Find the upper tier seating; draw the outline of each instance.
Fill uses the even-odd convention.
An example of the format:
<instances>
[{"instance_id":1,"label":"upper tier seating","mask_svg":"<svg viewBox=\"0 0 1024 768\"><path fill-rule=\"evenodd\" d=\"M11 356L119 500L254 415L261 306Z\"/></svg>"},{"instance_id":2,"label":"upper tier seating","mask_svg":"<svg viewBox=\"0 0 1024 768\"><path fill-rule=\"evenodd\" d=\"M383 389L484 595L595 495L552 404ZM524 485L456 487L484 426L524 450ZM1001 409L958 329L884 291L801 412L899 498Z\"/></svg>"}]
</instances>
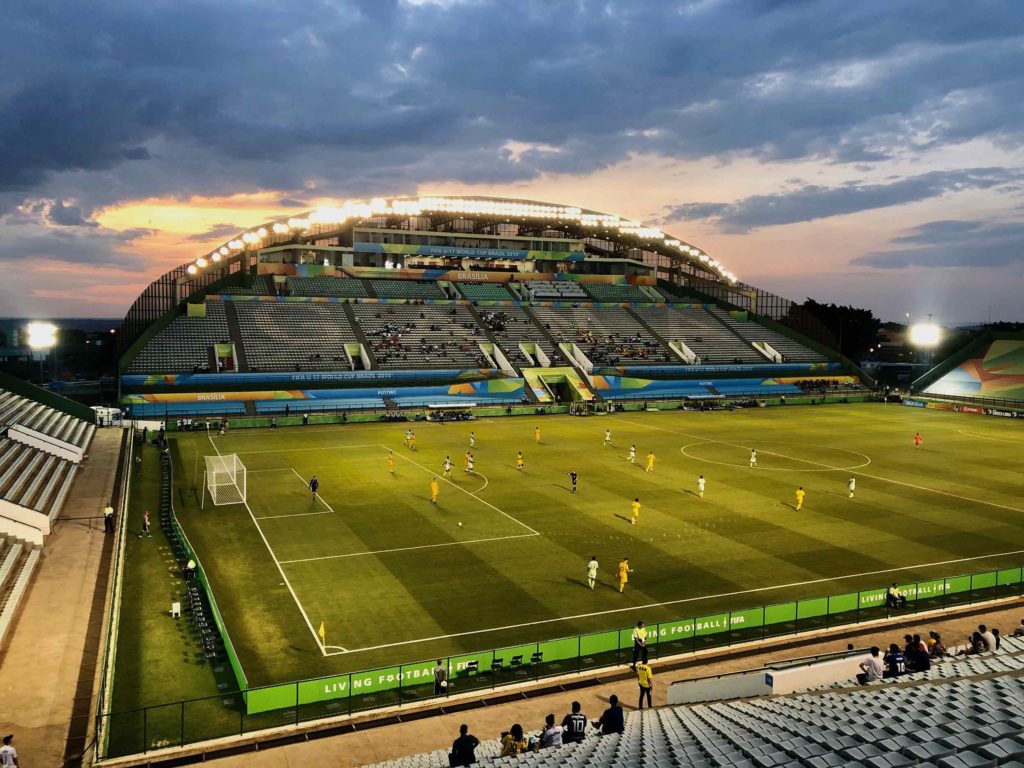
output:
<instances>
[{"instance_id":1,"label":"upper tier seating","mask_svg":"<svg viewBox=\"0 0 1024 768\"><path fill-rule=\"evenodd\" d=\"M458 288L464 297L472 301L511 301L516 299L504 285L493 283L458 283Z\"/></svg>"},{"instance_id":2,"label":"upper tier seating","mask_svg":"<svg viewBox=\"0 0 1024 768\"><path fill-rule=\"evenodd\" d=\"M365 334L380 368L413 368L488 367L479 346L486 338L465 306L455 305L434 306L430 305L394 305L362 304L353 306L356 318Z\"/></svg>"},{"instance_id":3,"label":"upper tier seating","mask_svg":"<svg viewBox=\"0 0 1024 768\"><path fill-rule=\"evenodd\" d=\"M256 372L307 370L349 370L352 366L343 344L357 342L357 338L345 313L343 304L333 303L270 301L254 302L239 302L236 306L246 357L250 370Z\"/></svg>"},{"instance_id":4,"label":"upper tier seating","mask_svg":"<svg viewBox=\"0 0 1024 768\"><path fill-rule=\"evenodd\" d=\"M723 323L736 331L750 342L761 341L766 342L782 355L784 362L819 362L825 360L824 356L777 332L769 329L755 322L735 320L727 311L715 307L710 309L711 313Z\"/></svg>"},{"instance_id":5,"label":"upper tier seating","mask_svg":"<svg viewBox=\"0 0 1024 768\"><path fill-rule=\"evenodd\" d=\"M344 298L363 298L368 296L365 285L361 280L352 278L341 278L326 276L317 276L313 277L287 277L287 286L290 295L299 296L322 296Z\"/></svg>"},{"instance_id":6,"label":"upper tier seating","mask_svg":"<svg viewBox=\"0 0 1024 768\"><path fill-rule=\"evenodd\" d=\"M571 281L526 281L525 286L532 300L539 301L589 301L590 298L578 283Z\"/></svg>"},{"instance_id":7,"label":"upper tier seating","mask_svg":"<svg viewBox=\"0 0 1024 768\"><path fill-rule=\"evenodd\" d=\"M219 294L238 295L274 295L275 292L271 276L256 276L251 279L251 287L233 286L229 286L219 290Z\"/></svg>"},{"instance_id":8,"label":"upper tier seating","mask_svg":"<svg viewBox=\"0 0 1024 768\"><path fill-rule=\"evenodd\" d=\"M642 287L633 285L606 285L598 283L586 283L585 287L587 292L598 302L611 302L648 303L655 301Z\"/></svg>"},{"instance_id":9,"label":"upper tier seating","mask_svg":"<svg viewBox=\"0 0 1024 768\"><path fill-rule=\"evenodd\" d=\"M660 336L668 341L682 341L699 357L702 364L767 363L767 359L748 344L738 338L702 308L649 307L636 309L637 314L655 330Z\"/></svg>"},{"instance_id":10,"label":"upper tier seating","mask_svg":"<svg viewBox=\"0 0 1024 768\"><path fill-rule=\"evenodd\" d=\"M637 365L674 363L680 360L656 339L624 308L568 308L536 307L532 310L559 342L572 342L577 344L594 365Z\"/></svg>"},{"instance_id":11,"label":"upper tier seating","mask_svg":"<svg viewBox=\"0 0 1024 768\"><path fill-rule=\"evenodd\" d=\"M380 298L405 299L446 299L446 295L440 286L434 282L424 282L405 280L371 280L370 282L376 295Z\"/></svg>"},{"instance_id":12,"label":"upper tier seating","mask_svg":"<svg viewBox=\"0 0 1024 768\"><path fill-rule=\"evenodd\" d=\"M230 333L223 304L219 301L208 301L206 305L206 317L192 317L180 315L148 341L128 367L128 373L189 373L198 371L209 372L213 345L224 342L230 342ZM239 302L240 306L251 302Z\"/></svg>"},{"instance_id":13,"label":"upper tier seating","mask_svg":"<svg viewBox=\"0 0 1024 768\"><path fill-rule=\"evenodd\" d=\"M75 417L16 394L0 389L0 426L21 425L84 449L89 443L95 430L95 426Z\"/></svg>"},{"instance_id":14,"label":"upper tier seating","mask_svg":"<svg viewBox=\"0 0 1024 768\"><path fill-rule=\"evenodd\" d=\"M56 517L73 480L76 468L76 464L5 437L0 437L0 498L15 504L46 514L52 519Z\"/></svg>"},{"instance_id":15,"label":"upper tier seating","mask_svg":"<svg viewBox=\"0 0 1024 768\"><path fill-rule=\"evenodd\" d=\"M554 365L568 364L564 357L527 315L525 310L519 307L503 307L492 311L482 308L478 309L479 316L495 338L508 359L513 365L531 367L538 364L530 360L519 348L519 342L535 343L547 355Z\"/></svg>"}]
</instances>

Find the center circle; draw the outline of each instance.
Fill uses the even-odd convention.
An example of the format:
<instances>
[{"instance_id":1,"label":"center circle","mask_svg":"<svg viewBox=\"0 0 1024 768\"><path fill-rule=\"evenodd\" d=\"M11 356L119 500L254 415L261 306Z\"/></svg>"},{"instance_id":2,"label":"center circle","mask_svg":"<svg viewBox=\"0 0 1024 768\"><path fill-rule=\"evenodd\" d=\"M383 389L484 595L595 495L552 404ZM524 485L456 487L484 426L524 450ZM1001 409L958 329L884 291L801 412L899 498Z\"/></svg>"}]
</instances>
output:
<instances>
[{"instance_id":1,"label":"center circle","mask_svg":"<svg viewBox=\"0 0 1024 768\"><path fill-rule=\"evenodd\" d=\"M679 449L683 455L698 461L725 466L740 468L748 467L751 448L756 449L758 458L756 471L812 472L850 471L864 467L871 463L871 458L865 454L848 449L775 440L762 440L750 445L727 441L705 440L687 444Z\"/></svg>"}]
</instances>

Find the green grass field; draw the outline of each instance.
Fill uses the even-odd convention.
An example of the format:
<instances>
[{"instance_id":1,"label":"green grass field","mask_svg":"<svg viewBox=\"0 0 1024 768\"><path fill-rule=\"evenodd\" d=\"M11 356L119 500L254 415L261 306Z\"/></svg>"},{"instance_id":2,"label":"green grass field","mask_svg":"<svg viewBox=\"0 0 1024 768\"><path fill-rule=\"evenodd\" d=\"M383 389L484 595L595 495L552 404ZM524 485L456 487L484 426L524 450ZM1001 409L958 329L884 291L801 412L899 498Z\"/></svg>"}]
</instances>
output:
<instances>
[{"instance_id":1,"label":"green grass field","mask_svg":"<svg viewBox=\"0 0 1024 768\"><path fill-rule=\"evenodd\" d=\"M877 404L860 404L705 413L687 412L500 418L452 425L416 424L417 450L403 448L404 423L235 431L223 438L185 433L173 440L177 514L202 560L251 687L627 626L641 618L649 623L911 580L1017 565L1024 559L1024 436L1017 422ZM199 508L192 488L195 462L214 452L238 453L248 469L248 504ZM442 479L437 506L429 502L429 484L449 454L456 466L451 481ZM635 570L623 595L619 593L613 569L626 556ZM461 471L471 429L476 435L476 475ZM586 588L586 563L595 553L602 566L597 590ZM638 526L628 523L634 496L643 504ZM642 458L652 449L657 457L655 472L645 473ZM322 497L313 501L306 484L315 472ZM802 511L793 508L798 485L808 492ZM569 470L579 471L579 493L570 494ZM708 480L703 501L694 492L701 472ZM516 450L525 452L525 472L515 471ZM758 449L758 468L747 466L751 446ZM387 450L395 452L396 473L388 474ZM849 476L857 479L856 498L847 498ZM326 649L315 634L322 620L326 628ZM602 447L604 429L612 429L613 447ZM633 466L625 458L633 442L639 459ZM916 430L925 438L920 450L911 441ZM534 442L534 427L542 427L541 444Z\"/></svg>"}]
</instances>

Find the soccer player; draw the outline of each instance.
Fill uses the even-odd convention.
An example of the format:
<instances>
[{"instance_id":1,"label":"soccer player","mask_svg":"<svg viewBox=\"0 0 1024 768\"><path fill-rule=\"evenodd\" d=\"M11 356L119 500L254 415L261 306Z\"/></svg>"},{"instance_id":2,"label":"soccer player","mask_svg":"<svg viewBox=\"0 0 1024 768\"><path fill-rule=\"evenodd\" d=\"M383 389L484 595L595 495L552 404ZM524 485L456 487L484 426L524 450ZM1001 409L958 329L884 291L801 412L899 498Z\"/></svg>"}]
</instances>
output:
<instances>
[{"instance_id":1,"label":"soccer player","mask_svg":"<svg viewBox=\"0 0 1024 768\"><path fill-rule=\"evenodd\" d=\"M467 474L472 475L474 472L474 458L472 454L469 454L467 461L466 472Z\"/></svg>"},{"instance_id":2,"label":"soccer player","mask_svg":"<svg viewBox=\"0 0 1024 768\"><path fill-rule=\"evenodd\" d=\"M629 450L629 455L628 459L631 464L634 464L636 459L636 448L635 444L632 444Z\"/></svg>"},{"instance_id":3,"label":"soccer player","mask_svg":"<svg viewBox=\"0 0 1024 768\"><path fill-rule=\"evenodd\" d=\"M646 459L646 463L645 472L653 472L654 470L655 459L656 458L654 453L652 449L647 455Z\"/></svg>"},{"instance_id":4,"label":"soccer player","mask_svg":"<svg viewBox=\"0 0 1024 768\"><path fill-rule=\"evenodd\" d=\"M414 432L410 431L410 439L409 446L410 450L416 450L416 438Z\"/></svg>"},{"instance_id":5,"label":"soccer player","mask_svg":"<svg viewBox=\"0 0 1024 768\"><path fill-rule=\"evenodd\" d=\"M435 477L433 477L430 484L430 489L431 497L430 499L431 503L436 504L439 490L438 479Z\"/></svg>"},{"instance_id":6,"label":"soccer player","mask_svg":"<svg viewBox=\"0 0 1024 768\"><path fill-rule=\"evenodd\" d=\"M756 449L751 449L749 464L750 468L756 468L757 464L757 456Z\"/></svg>"},{"instance_id":7,"label":"soccer player","mask_svg":"<svg viewBox=\"0 0 1024 768\"><path fill-rule=\"evenodd\" d=\"M855 477L851 476L849 479L848 484L849 494L849 498L853 498L855 490L856 482Z\"/></svg>"},{"instance_id":8,"label":"soccer player","mask_svg":"<svg viewBox=\"0 0 1024 768\"><path fill-rule=\"evenodd\" d=\"M914 440L915 448L919 448L923 441L923 439L919 432L915 434Z\"/></svg>"},{"instance_id":9,"label":"soccer player","mask_svg":"<svg viewBox=\"0 0 1024 768\"><path fill-rule=\"evenodd\" d=\"M446 456L443 467L444 469L444 477L451 478L452 464L450 457Z\"/></svg>"},{"instance_id":10,"label":"soccer player","mask_svg":"<svg viewBox=\"0 0 1024 768\"><path fill-rule=\"evenodd\" d=\"M805 492L802 486L797 489L796 494L796 510L799 511L802 507L803 502L805 497Z\"/></svg>"},{"instance_id":11,"label":"soccer player","mask_svg":"<svg viewBox=\"0 0 1024 768\"><path fill-rule=\"evenodd\" d=\"M475 433L471 430L469 437L469 447L471 448L475 447Z\"/></svg>"},{"instance_id":12,"label":"soccer player","mask_svg":"<svg viewBox=\"0 0 1024 768\"><path fill-rule=\"evenodd\" d=\"M587 578L589 586L591 590L595 589L597 574L599 568L599 564L596 555L593 555L587 566Z\"/></svg>"},{"instance_id":13,"label":"soccer player","mask_svg":"<svg viewBox=\"0 0 1024 768\"><path fill-rule=\"evenodd\" d=\"M309 488L311 492L312 496L312 500L316 500L318 492L319 482L315 474L314 474L309 482Z\"/></svg>"},{"instance_id":14,"label":"soccer player","mask_svg":"<svg viewBox=\"0 0 1024 768\"><path fill-rule=\"evenodd\" d=\"M604 435L604 446L606 447L610 446L612 442L611 431L610 429L606 429Z\"/></svg>"},{"instance_id":15,"label":"soccer player","mask_svg":"<svg viewBox=\"0 0 1024 768\"><path fill-rule=\"evenodd\" d=\"M705 488L705 479L703 475L700 475L697 482L698 490L698 494L700 498L704 498Z\"/></svg>"},{"instance_id":16,"label":"soccer player","mask_svg":"<svg viewBox=\"0 0 1024 768\"><path fill-rule=\"evenodd\" d=\"M628 574L635 572L630 568L628 558L623 558L618 567L619 592L622 593L626 584L628 581Z\"/></svg>"},{"instance_id":17,"label":"soccer player","mask_svg":"<svg viewBox=\"0 0 1024 768\"><path fill-rule=\"evenodd\" d=\"M539 426L535 428L535 442L540 445L541 439L541 431L539 427Z\"/></svg>"},{"instance_id":18,"label":"soccer player","mask_svg":"<svg viewBox=\"0 0 1024 768\"><path fill-rule=\"evenodd\" d=\"M632 514L631 524L635 525L637 522L639 517L641 505L637 496L631 504L631 508Z\"/></svg>"},{"instance_id":19,"label":"soccer player","mask_svg":"<svg viewBox=\"0 0 1024 768\"><path fill-rule=\"evenodd\" d=\"M408 428L405 433L404 439L404 443L405 447L409 447L412 441L412 437L413 433L411 428Z\"/></svg>"},{"instance_id":20,"label":"soccer player","mask_svg":"<svg viewBox=\"0 0 1024 768\"><path fill-rule=\"evenodd\" d=\"M394 457L393 452L389 450L388 452L387 461L389 472L390 474L394 475L395 471L395 461Z\"/></svg>"},{"instance_id":21,"label":"soccer player","mask_svg":"<svg viewBox=\"0 0 1024 768\"><path fill-rule=\"evenodd\" d=\"M467 450L464 455L464 468L468 469L470 461L471 455L471 451Z\"/></svg>"},{"instance_id":22,"label":"soccer player","mask_svg":"<svg viewBox=\"0 0 1024 768\"><path fill-rule=\"evenodd\" d=\"M524 467L524 460L522 450L517 452L516 466L516 470L522 472Z\"/></svg>"},{"instance_id":23,"label":"soccer player","mask_svg":"<svg viewBox=\"0 0 1024 768\"><path fill-rule=\"evenodd\" d=\"M578 477L577 472L571 470L568 474L571 480L572 490L571 488L571 493L575 494L577 490L577 481Z\"/></svg>"}]
</instances>

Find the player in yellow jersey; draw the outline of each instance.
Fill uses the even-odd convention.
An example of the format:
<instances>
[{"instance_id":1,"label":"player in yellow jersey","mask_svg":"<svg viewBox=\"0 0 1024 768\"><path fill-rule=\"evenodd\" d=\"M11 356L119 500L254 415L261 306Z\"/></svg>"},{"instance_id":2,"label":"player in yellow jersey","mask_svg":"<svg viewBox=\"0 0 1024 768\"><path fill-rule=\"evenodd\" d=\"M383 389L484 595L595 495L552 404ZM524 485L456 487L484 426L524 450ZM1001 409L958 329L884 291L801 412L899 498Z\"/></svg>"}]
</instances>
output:
<instances>
[{"instance_id":1,"label":"player in yellow jersey","mask_svg":"<svg viewBox=\"0 0 1024 768\"><path fill-rule=\"evenodd\" d=\"M389 472L392 476L395 472L395 461L394 457L393 452L389 450L388 452L387 461Z\"/></svg>"},{"instance_id":2,"label":"player in yellow jersey","mask_svg":"<svg viewBox=\"0 0 1024 768\"><path fill-rule=\"evenodd\" d=\"M430 489L431 497L430 502L436 505L439 491L439 486L437 477L433 477L430 484Z\"/></svg>"},{"instance_id":3,"label":"player in yellow jersey","mask_svg":"<svg viewBox=\"0 0 1024 768\"><path fill-rule=\"evenodd\" d=\"M412 450L416 450L416 437L414 432L410 432L409 448Z\"/></svg>"},{"instance_id":4,"label":"player in yellow jersey","mask_svg":"<svg viewBox=\"0 0 1024 768\"><path fill-rule=\"evenodd\" d=\"M645 472L653 472L656 457L653 450L647 454Z\"/></svg>"},{"instance_id":5,"label":"player in yellow jersey","mask_svg":"<svg viewBox=\"0 0 1024 768\"><path fill-rule=\"evenodd\" d=\"M516 466L516 470L522 472L524 467L524 460L523 456L522 451L517 452Z\"/></svg>"},{"instance_id":6,"label":"player in yellow jersey","mask_svg":"<svg viewBox=\"0 0 1024 768\"><path fill-rule=\"evenodd\" d=\"M638 498L635 498L631 505L632 518L631 519L631 524L635 525L637 523L640 513L641 505Z\"/></svg>"},{"instance_id":7,"label":"player in yellow jersey","mask_svg":"<svg viewBox=\"0 0 1024 768\"><path fill-rule=\"evenodd\" d=\"M535 442L540 445L541 439L541 431L539 427L539 426L535 428Z\"/></svg>"},{"instance_id":8,"label":"player in yellow jersey","mask_svg":"<svg viewBox=\"0 0 1024 768\"><path fill-rule=\"evenodd\" d=\"M628 558L623 558L623 560L619 563L618 568L619 592L622 593L626 584L628 581L628 575L634 572L634 570L630 568Z\"/></svg>"},{"instance_id":9,"label":"player in yellow jersey","mask_svg":"<svg viewBox=\"0 0 1024 768\"><path fill-rule=\"evenodd\" d=\"M799 511L802 507L804 500L805 496L805 492L802 486L797 489L796 494L796 510Z\"/></svg>"}]
</instances>

